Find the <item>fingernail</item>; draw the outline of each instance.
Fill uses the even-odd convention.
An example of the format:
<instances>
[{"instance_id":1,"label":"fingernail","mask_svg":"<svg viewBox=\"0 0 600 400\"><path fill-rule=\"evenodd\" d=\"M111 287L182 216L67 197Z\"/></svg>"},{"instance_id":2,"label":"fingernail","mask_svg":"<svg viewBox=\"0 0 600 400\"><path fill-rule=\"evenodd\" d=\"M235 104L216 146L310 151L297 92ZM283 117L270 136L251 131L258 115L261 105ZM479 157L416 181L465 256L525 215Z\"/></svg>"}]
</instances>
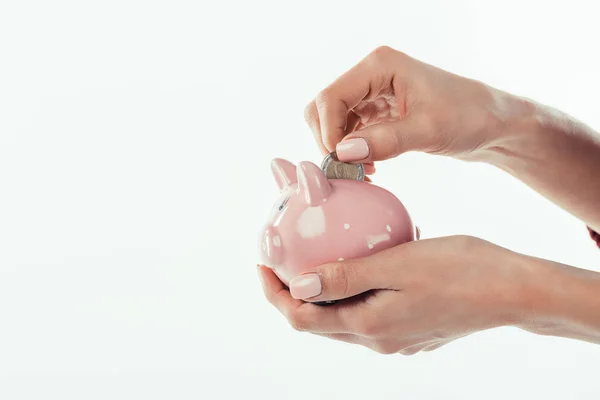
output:
<instances>
[{"instance_id":1,"label":"fingernail","mask_svg":"<svg viewBox=\"0 0 600 400\"><path fill-rule=\"evenodd\" d=\"M307 299L321 294L322 288L321 282L317 274L312 273L308 274L302 275L291 280L290 285L290 292L293 298L298 299Z\"/></svg>"},{"instance_id":2,"label":"fingernail","mask_svg":"<svg viewBox=\"0 0 600 400\"><path fill-rule=\"evenodd\" d=\"M337 158L341 161L345 162L358 161L367 158L369 154L369 148L367 143L364 138L352 138L350 139L344 140L337 144L336 149Z\"/></svg>"}]
</instances>

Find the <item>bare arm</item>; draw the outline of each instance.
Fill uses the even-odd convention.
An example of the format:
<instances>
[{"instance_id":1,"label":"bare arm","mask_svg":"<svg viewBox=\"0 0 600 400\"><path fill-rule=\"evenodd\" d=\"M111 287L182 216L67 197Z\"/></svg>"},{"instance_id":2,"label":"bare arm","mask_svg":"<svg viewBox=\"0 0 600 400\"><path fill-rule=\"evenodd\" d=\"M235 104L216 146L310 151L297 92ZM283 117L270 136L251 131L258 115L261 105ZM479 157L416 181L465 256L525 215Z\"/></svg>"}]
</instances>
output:
<instances>
[{"instance_id":1,"label":"bare arm","mask_svg":"<svg viewBox=\"0 0 600 400\"><path fill-rule=\"evenodd\" d=\"M523 267L534 272L537 282L521 291L519 297L520 301L519 308L525 318L516 325L523 329L537 334L555 336L587 341L593 343L600 344L600 273L573 267L537 258L519 255Z\"/></svg>"},{"instance_id":2,"label":"bare arm","mask_svg":"<svg viewBox=\"0 0 600 400\"><path fill-rule=\"evenodd\" d=\"M496 144L490 147L486 153L486 161L511 174L553 202L583 221L596 231L600 231L600 135L589 127L557 110L525 100L510 96L508 101L509 107L517 107L521 110L517 118L509 119L502 129L504 130ZM525 108L529 111L522 113Z\"/></svg>"}]
</instances>

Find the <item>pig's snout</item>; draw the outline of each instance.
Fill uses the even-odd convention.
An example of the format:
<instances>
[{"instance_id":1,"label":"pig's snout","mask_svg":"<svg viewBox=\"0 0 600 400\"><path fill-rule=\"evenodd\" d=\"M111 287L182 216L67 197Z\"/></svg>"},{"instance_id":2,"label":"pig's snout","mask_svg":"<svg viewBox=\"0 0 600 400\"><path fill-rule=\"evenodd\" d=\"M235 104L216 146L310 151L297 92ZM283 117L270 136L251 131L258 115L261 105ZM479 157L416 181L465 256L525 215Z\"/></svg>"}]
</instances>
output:
<instances>
[{"instance_id":1,"label":"pig's snout","mask_svg":"<svg viewBox=\"0 0 600 400\"><path fill-rule=\"evenodd\" d=\"M283 260L283 251L281 238L277 229L271 226L267 226L263 231L260 239L261 256L265 264L271 267L275 267L281 264Z\"/></svg>"}]
</instances>

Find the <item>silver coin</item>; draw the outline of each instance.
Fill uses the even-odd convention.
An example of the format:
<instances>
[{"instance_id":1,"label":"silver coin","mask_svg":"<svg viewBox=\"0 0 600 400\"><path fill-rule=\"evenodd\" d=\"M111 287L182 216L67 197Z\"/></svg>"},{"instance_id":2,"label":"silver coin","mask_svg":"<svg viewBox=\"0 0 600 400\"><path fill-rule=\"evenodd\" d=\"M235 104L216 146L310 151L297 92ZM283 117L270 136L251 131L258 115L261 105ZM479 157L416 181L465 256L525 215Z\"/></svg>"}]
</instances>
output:
<instances>
[{"instance_id":1,"label":"silver coin","mask_svg":"<svg viewBox=\"0 0 600 400\"><path fill-rule=\"evenodd\" d=\"M321 165L321 169L324 171L325 175L328 179L337 179L364 180L364 168L363 164L356 164L343 162L339 161L335 151L328 154L324 159Z\"/></svg>"}]
</instances>

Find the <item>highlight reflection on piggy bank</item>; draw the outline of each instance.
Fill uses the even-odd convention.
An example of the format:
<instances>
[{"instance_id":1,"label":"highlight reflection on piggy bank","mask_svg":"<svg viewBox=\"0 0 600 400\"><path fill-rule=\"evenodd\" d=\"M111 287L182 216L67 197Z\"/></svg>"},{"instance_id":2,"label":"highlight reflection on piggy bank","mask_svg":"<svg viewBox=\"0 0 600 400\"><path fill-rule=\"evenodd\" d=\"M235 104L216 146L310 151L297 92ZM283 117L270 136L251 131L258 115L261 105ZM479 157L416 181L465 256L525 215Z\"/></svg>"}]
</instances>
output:
<instances>
[{"instance_id":1,"label":"highlight reflection on piggy bank","mask_svg":"<svg viewBox=\"0 0 600 400\"><path fill-rule=\"evenodd\" d=\"M276 159L270 164L281 195L272 209L260 238L261 261L273 270L285 285L289 285L289 281L311 268L331 262L360 258L391 247L417 239L418 234L405 207L391 192L365 181L338 179L328 180L318 166L308 161L300 162L297 167L284 159Z\"/></svg>"}]
</instances>

